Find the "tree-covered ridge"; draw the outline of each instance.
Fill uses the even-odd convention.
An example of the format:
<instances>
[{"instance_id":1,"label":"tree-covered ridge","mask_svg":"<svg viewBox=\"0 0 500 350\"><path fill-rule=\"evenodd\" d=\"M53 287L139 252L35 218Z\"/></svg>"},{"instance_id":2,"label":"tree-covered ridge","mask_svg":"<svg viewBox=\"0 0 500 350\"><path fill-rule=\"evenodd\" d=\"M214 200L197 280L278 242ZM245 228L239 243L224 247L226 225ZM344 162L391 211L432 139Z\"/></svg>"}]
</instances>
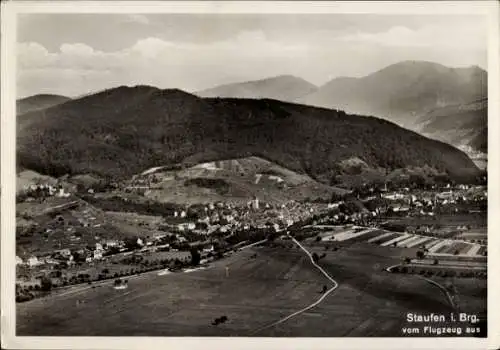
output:
<instances>
[{"instance_id":1,"label":"tree-covered ridge","mask_svg":"<svg viewBox=\"0 0 500 350\"><path fill-rule=\"evenodd\" d=\"M55 176L66 174L91 173L118 179L125 178L151 167L181 163L199 162L256 155L327 183L338 173L338 163L356 156L372 168L384 168L391 170L398 168L427 166L451 174L477 173L477 168L464 153L447 144L429 139L384 120L356 115L348 115L342 111L307 106L266 99L200 98L179 90L165 90L144 86L115 88L43 110L27 114L25 122L18 124L18 162L20 166Z\"/></svg>"}]
</instances>

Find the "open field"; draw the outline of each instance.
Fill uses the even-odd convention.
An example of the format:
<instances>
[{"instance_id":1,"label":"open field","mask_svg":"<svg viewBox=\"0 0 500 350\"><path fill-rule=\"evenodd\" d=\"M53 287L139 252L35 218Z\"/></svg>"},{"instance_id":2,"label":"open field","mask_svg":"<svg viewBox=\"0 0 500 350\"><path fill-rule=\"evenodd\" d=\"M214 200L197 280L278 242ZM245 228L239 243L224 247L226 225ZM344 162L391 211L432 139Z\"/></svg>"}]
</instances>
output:
<instances>
[{"instance_id":1,"label":"open field","mask_svg":"<svg viewBox=\"0 0 500 350\"><path fill-rule=\"evenodd\" d=\"M114 290L109 282L94 286L78 286L60 294L38 299L17 305L18 335L48 335L115 336L126 335L175 336L248 336L254 331L311 304L320 297L322 286L331 284L312 264L301 249L288 241L282 246L253 248L236 253L211 265L208 269L184 273L172 273L162 276L154 272L130 278L128 289ZM251 335L260 336L400 336L407 312L450 312L450 306L440 290L424 280L408 275L395 275L384 271L384 267L400 262L404 250L396 247L382 247L361 243L341 247L337 252L327 251L320 264L339 284L339 288L326 297L320 305L281 324ZM304 243L311 252L324 253L324 245L312 243ZM224 315L228 316L228 322L216 326L210 324L214 319ZM226 266L229 270L226 277Z\"/></svg>"},{"instance_id":2,"label":"open field","mask_svg":"<svg viewBox=\"0 0 500 350\"><path fill-rule=\"evenodd\" d=\"M487 225L487 212L485 211L475 213L446 215L444 214L430 217L428 216L423 216L407 217L403 218L399 217L385 217L384 220L388 220L394 224L399 224L408 226L431 225L439 225L443 227L454 227L462 225L470 225L473 230L483 230Z\"/></svg>"},{"instance_id":3,"label":"open field","mask_svg":"<svg viewBox=\"0 0 500 350\"><path fill-rule=\"evenodd\" d=\"M367 242L374 245L387 246L395 246L403 248L408 248L408 254L413 255L416 249L423 248L429 249L429 254L464 256L481 257L486 250L486 246L470 243L471 242L455 239L445 239L401 232L392 232L384 230L371 228L366 229L362 228L358 229L348 228L343 229L339 227L327 232L319 230L317 232L322 241L346 242L349 244L360 242ZM314 227L310 229L314 230Z\"/></svg>"}]
</instances>

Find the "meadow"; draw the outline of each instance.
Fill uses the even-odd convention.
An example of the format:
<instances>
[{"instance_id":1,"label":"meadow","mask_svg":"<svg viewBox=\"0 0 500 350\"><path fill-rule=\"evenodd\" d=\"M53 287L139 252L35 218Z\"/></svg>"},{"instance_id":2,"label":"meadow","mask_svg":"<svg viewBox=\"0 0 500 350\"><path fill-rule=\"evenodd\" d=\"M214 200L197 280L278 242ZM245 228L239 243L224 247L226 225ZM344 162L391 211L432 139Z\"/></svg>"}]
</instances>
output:
<instances>
[{"instance_id":1,"label":"meadow","mask_svg":"<svg viewBox=\"0 0 500 350\"><path fill-rule=\"evenodd\" d=\"M337 251L325 250L321 242L304 243L311 252L326 253L319 263L339 283L339 287L326 297L319 305L276 326L267 327L282 318L311 304L321 297L323 286L333 286L312 264L302 250L288 241L270 246L256 247L235 253L225 259L214 262L207 269L189 272L181 272L162 275L156 271L129 278L127 289L115 290L111 281L89 286L77 286L61 293L17 305L17 335L114 336L133 335L160 336L400 336L407 312L448 312L452 309L442 291L417 276L387 273L386 266L400 262L404 252L398 247L382 247L361 243L342 245ZM472 288L461 288L469 305L482 305ZM213 320L226 315L229 321L213 326Z\"/></svg>"}]
</instances>

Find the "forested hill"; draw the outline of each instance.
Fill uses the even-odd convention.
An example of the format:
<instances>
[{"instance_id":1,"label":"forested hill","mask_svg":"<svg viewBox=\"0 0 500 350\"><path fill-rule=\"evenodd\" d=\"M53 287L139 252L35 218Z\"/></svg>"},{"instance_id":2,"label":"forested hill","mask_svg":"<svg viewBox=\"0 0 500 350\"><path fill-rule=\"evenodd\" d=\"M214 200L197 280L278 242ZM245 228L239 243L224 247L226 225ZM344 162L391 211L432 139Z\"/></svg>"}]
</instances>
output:
<instances>
[{"instance_id":1,"label":"forested hill","mask_svg":"<svg viewBox=\"0 0 500 350\"><path fill-rule=\"evenodd\" d=\"M382 119L345 114L341 111L313 107L272 100L201 98L179 90L163 90L146 86L126 87L122 86L24 115L25 122L18 125L18 160L20 166L51 175L90 173L117 178L125 178L151 167L179 163L190 164L217 159L227 159L254 155L263 157L295 171L306 173L323 182L329 182L339 170L339 162L356 157L365 162L370 167L391 169L426 166L441 172L445 171L452 175L476 175L478 170L470 159L462 152L447 144L426 138Z\"/></svg>"},{"instance_id":2,"label":"forested hill","mask_svg":"<svg viewBox=\"0 0 500 350\"><path fill-rule=\"evenodd\" d=\"M63 103L69 101L71 98L65 96L50 94L40 94L28 97L17 100L16 107L16 113L18 116L31 111L39 110L43 109Z\"/></svg>"}]
</instances>

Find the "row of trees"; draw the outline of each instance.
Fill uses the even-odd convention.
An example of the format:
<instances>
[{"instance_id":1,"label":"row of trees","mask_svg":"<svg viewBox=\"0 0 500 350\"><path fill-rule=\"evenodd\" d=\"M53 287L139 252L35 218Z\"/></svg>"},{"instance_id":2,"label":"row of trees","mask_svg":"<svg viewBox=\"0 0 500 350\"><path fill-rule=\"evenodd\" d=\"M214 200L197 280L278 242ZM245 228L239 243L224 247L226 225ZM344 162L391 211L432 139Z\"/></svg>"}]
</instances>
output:
<instances>
[{"instance_id":1,"label":"row of trees","mask_svg":"<svg viewBox=\"0 0 500 350\"><path fill-rule=\"evenodd\" d=\"M483 279L487 278L487 272L483 271L474 271L472 270L468 271L464 271L446 270L440 269L440 270L420 268L421 267L411 267L402 265L404 266L395 266L391 271L394 273L401 273L418 274L422 276L429 277L434 277L432 276L441 277L449 277L472 278L479 278Z\"/></svg>"}]
</instances>

